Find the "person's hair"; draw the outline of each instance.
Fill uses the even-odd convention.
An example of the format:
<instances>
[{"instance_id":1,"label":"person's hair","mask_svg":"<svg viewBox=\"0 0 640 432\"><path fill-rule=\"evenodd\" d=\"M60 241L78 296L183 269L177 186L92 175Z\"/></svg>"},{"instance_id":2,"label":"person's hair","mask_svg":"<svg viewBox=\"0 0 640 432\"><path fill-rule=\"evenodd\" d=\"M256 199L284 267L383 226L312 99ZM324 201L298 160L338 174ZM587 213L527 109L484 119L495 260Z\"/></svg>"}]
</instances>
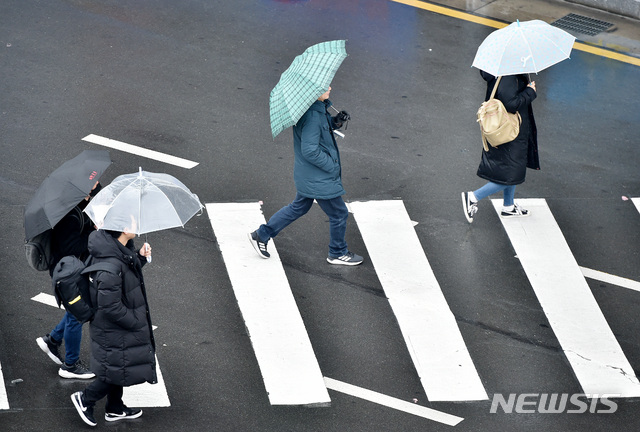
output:
<instances>
[{"instance_id":1,"label":"person's hair","mask_svg":"<svg viewBox=\"0 0 640 432\"><path fill-rule=\"evenodd\" d=\"M105 232L112 236L112 237L116 239L119 238L122 233L123 232L109 230L105 230Z\"/></svg>"}]
</instances>

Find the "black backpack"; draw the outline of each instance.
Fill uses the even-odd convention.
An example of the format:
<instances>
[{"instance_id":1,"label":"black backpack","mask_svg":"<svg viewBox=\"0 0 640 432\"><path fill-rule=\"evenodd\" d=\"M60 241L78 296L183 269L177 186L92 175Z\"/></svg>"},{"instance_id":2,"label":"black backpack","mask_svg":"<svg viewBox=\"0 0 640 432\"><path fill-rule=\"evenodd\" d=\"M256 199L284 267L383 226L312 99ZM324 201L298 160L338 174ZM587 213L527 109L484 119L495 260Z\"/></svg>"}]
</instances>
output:
<instances>
[{"instance_id":1,"label":"black backpack","mask_svg":"<svg viewBox=\"0 0 640 432\"><path fill-rule=\"evenodd\" d=\"M121 275L121 271L120 267L113 263L107 262L100 262L92 265L88 265L92 257L91 256L84 262L74 256L66 256L60 260L53 271L52 282L58 306L63 305L65 309L75 317L79 322L84 323L93 319L97 307L92 304L90 297L90 282L89 274L98 271L107 271L116 275Z\"/></svg>"},{"instance_id":2,"label":"black backpack","mask_svg":"<svg viewBox=\"0 0 640 432\"><path fill-rule=\"evenodd\" d=\"M25 242L25 253L28 264L34 269L40 271L50 270L53 260L53 256L51 242L51 236L52 230L50 229Z\"/></svg>"}]
</instances>

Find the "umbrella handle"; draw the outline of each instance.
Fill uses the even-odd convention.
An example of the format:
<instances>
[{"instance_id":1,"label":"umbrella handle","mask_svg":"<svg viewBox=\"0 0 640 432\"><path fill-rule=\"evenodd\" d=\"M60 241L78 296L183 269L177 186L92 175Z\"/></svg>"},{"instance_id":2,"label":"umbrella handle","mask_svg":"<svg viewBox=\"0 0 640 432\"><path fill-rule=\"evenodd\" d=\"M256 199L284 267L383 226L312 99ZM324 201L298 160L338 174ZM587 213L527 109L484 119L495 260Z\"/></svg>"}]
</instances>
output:
<instances>
[{"instance_id":1,"label":"umbrella handle","mask_svg":"<svg viewBox=\"0 0 640 432\"><path fill-rule=\"evenodd\" d=\"M146 259L147 263L151 263L152 261L152 257L150 256L146 256ZM149 246L149 244L145 242L144 245L145 249L148 250Z\"/></svg>"}]
</instances>

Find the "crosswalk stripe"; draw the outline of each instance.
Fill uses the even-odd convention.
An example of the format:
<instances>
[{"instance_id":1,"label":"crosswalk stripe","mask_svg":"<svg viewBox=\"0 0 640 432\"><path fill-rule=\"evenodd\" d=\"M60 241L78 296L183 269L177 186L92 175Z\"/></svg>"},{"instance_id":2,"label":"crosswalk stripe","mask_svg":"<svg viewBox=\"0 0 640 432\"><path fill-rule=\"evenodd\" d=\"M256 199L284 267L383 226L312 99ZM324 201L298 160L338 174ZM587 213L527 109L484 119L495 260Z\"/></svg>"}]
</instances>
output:
<instances>
[{"instance_id":1,"label":"crosswalk stripe","mask_svg":"<svg viewBox=\"0 0 640 432\"><path fill-rule=\"evenodd\" d=\"M206 207L239 306L262 374L271 405L296 405L319 406L330 404L330 399L323 377L287 279L274 243L269 243L270 260L258 257L246 235L265 222L259 203L208 203Z\"/></svg>"},{"instance_id":2,"label":"crosswalk stripe","mask_svg":"<svg viewBox=\"0 0 640 432\"><path fill-rule=\"evenodd\" d=\"M156 384L144 383L126 387L123 390L123 401L126 406L142 408L143 407L167 407L171 406L162 373L161 372L157 356L156 357L156 368L157 382Z\"/></svg>"},{"instance_id":3,"label":"crosswalk stripe","mask_svg":"<svg viewBox=\"0 0 640 432\"><path fill-rule=\"evenodd\" d=\"M455 426L465 419L463 418L439 411L382 394L333 379L325 377L327 388L381 405L441 423L451 426Z\"/></svg>"},{"instance_id":4,"label":"crosswalk stripe","mask_svg":"<svg viewBox=\"0 0 640 432\"><path fill-rule=\"evenodd\" d=\"M0 410L6 410L10 409L4 378L1 363L0 365Z\"/></svg>"},{"instance_id":5,"label":"crosswalk stripe","mask_svg":"<svg viewBox=\"0 0 640 432\"><path fill-rule=\"evenodd\" d=\"M582 267L580 269L585 277L592 279L601 281L606 283L615 285L640 292L640 282L635 281L630 279L624 278L599 271Z\"/></svg>"},{"instance_id":6,"label":"crosswalk stripe","mask_svg":"<svg viewBox=\"0 0 640 432\"><path fill-rule=\"evenodd\" d=\"M350 205L377 274L396 317L413 361L429 401L460 401L483 400L488 398L452 313L440 288L402 201L382 201L354 202Z\"/></svg>"},{"instance_id":7,"label":"crosswalk stripe","mask_svg":"<svg viewBox=\"0 0 640 432\"><path fill-rule=\"evenodd\" d=\"M541 199L524 199L517 202L530 211L530 216L525 218L500 219L554 332L577 378L586 394L613 394L623 397L640 397L640 383L601 311L545 200ZM502 205L502 199L492 199L495 210L499 215Z\"/></svg>"}]
</instances>

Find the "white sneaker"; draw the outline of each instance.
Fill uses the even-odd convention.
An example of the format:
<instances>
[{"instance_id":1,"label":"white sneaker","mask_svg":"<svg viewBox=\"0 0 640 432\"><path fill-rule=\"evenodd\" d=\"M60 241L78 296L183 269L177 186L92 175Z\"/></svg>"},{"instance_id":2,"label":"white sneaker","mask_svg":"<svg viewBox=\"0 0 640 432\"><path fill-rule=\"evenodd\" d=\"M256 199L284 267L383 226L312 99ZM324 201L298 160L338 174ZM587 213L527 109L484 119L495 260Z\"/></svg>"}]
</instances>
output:
<instances>
[{"instance_id":1,"label":"white sneaker","mask_svg":"<svg viewBox=\"0 0 640 432\"><path fill-rule=\"evenodd\" d=\"M478 210L478 205L477 201L475 202L471 201L470 196L471 192L462 192L461 197L462 195L462 200L465 216L470 224L471 222L472 224L474 216Z\"/></svg>"},{"instance_id":2,"label":"white sneaker","mask_svg":"<svg viewBox=\"0 0 640 432\"><path fill-rule=\"evenodd\" d=\"M517 204L514 204L514 206L513 210L508 211L503 209L501 212L500 217L506 219L508 218L523 217L529 216L529 211L521 207Z\"/></svg>"}]
</instances>

